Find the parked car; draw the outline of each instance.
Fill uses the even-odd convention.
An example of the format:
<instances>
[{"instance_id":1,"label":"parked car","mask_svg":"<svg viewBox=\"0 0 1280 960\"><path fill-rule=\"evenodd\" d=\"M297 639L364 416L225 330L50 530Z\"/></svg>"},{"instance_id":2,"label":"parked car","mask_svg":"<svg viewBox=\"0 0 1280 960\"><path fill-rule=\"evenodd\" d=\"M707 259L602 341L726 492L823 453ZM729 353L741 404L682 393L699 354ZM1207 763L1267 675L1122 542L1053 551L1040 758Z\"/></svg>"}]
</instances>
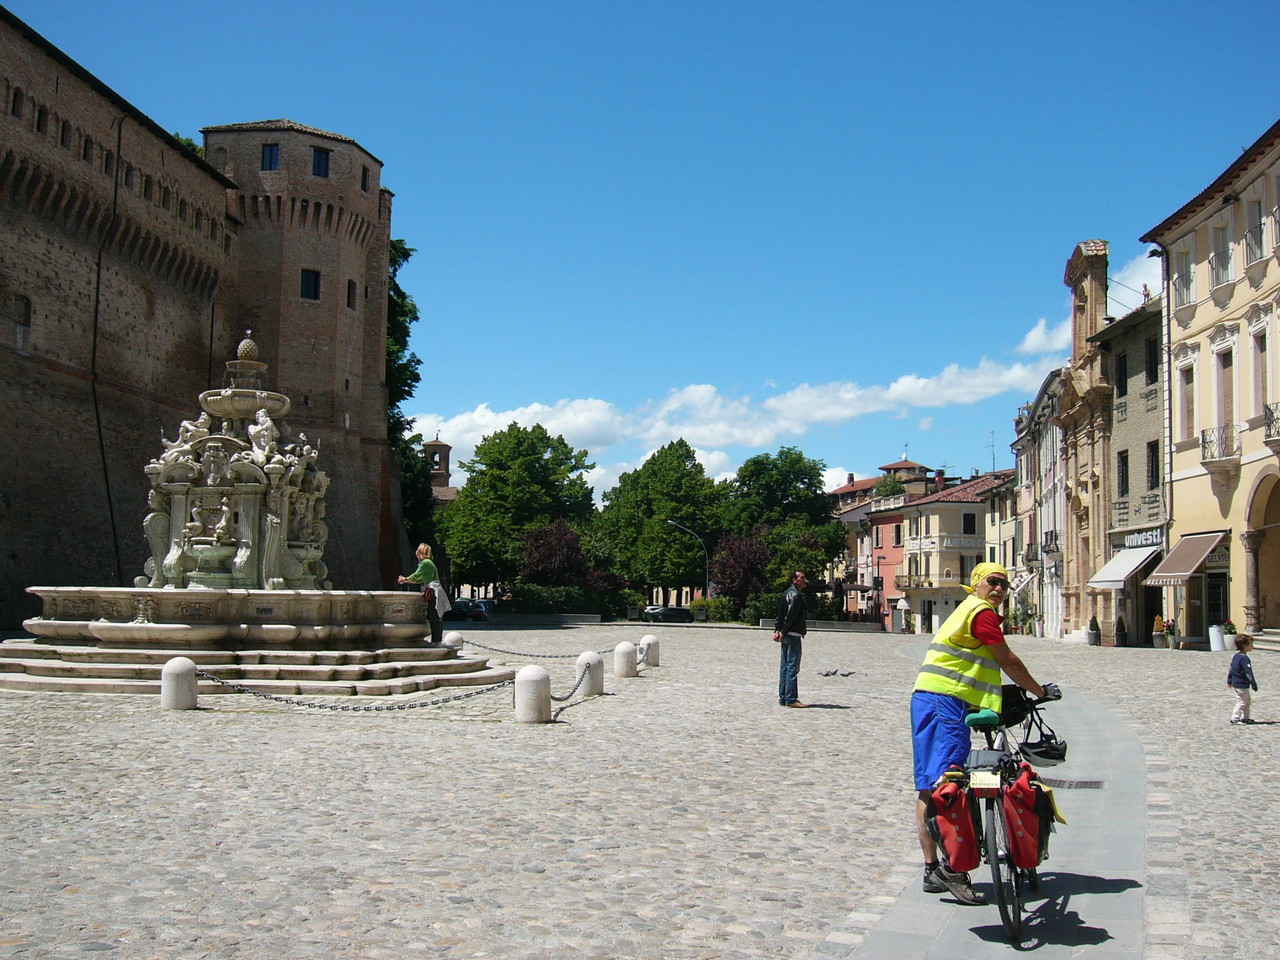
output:
<instances>
[{"instance_id":1,"label":"parked car","mask_svg":"<svg viewBox=\"0 0 1280 960\"><path fill-rule=\"evenodd\" d=\"M448 620L485 621L489 618L484 608L475 601L464 598L451 600L452 608L443 615L442 620Z\"/></svg>"},{"instance_id":2,"label":"parked car","mask_svg":"<svg viewBox=\"0 0 1280 960\"><path fill-rule=\"evenodd\" d=\"M483 609L487 617L491 618L495 612L497 607L498 601L494 599L477 599L472 601L478 606Z\"/></svg>"},{"instance_id":3,"label":"parked car","mask_svg":"<svg viewBox=\"0 0 1280 960\"><path fill-rule=\"evenodd\" d=\"M645 608L645 619L654 622L678 622L693 623L695 618L693 611L688 608L675 606L651 605Z\"/></svg>"}]
</instances>

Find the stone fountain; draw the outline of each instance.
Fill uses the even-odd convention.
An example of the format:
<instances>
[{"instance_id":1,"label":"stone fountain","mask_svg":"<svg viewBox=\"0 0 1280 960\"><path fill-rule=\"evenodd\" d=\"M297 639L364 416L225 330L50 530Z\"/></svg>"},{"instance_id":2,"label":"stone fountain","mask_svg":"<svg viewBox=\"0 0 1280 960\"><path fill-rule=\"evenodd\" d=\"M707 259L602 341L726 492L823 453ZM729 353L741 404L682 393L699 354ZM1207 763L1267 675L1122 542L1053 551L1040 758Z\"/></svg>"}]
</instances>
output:
<instances>
[{"instance_id":1,"label":"stone fountain","mask_svg":"<svg viewBox=\"0 0 1280 960\"><path fill-rule=\"evenodd\" d=\"M191 656L191 651L237 651L236 662L263 662L264 650L310 651L308 663L333 666L369 660L365 657L334 655L333 651L379 651L378 662L405 661L406 647L426 648L431 660L456 656L452 649L427 646L424 603L418 594L399 591L340 591L331 589L323 556L328 533L324 499L330 480L318 466L319 452L303 433L294 434L284 419L291 405L288 396L264 388L267 365L258 360L258 349L247 331L234 359L226 363L228 386L199 394L200 415L180 423L175 440L162 439L163 452L143 468L151 484L148 513L143 524L151 554L133 588L31 586L27 591L43 599L43 614L22 624L37 640L20 651L48 659L49 650L32 650L40 644L90 645L107 650L160 651ZM13 669L14 641L7 641L0 652L0 679ZM366 678L395 679L424 672L379 669ZM350 688L346 692L406 692L404 683L380 690ZM492 671L483 672L470 682L492 682ZM76 651L60 649L61 660L76 659Z\"/></svg>"}]
</instances>

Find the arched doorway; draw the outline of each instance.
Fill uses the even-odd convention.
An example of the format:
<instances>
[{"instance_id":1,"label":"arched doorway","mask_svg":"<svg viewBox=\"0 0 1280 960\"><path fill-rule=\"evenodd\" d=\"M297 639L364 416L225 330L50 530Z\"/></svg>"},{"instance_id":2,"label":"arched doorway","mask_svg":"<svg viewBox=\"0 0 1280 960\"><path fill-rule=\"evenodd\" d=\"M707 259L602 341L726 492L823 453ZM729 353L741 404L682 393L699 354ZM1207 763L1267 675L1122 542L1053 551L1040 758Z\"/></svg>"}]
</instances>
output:
<instances>
[{"instance_id":1,"label":"arched doorway","mask_svg":"<svg viewBox=\"0 0 1280 960\"><path fill-rule=\"evenodd\" d=\"M1280 629L1280 476L1270 473L1259 479L1255 488L1249 513L1249 528L1260 533L1257 545L1256 569L1257 573L1257 592L1260 624L1263 629ZM1250 602L1249 597L1243 597L1245 604ZM1246 551L1245 562L1250 562Z\"/></svg>"}]
</instances>

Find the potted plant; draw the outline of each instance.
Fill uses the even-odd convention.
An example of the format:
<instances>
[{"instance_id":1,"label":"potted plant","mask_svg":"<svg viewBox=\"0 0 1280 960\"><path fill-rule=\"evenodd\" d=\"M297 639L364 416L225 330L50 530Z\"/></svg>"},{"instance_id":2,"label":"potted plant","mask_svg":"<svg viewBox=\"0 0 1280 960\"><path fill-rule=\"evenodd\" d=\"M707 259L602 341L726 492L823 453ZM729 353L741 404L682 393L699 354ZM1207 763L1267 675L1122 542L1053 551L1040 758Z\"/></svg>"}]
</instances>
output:
<instances>
[{"instance_id":1,"label":"potted plant","mask_svg":"<svg viewBox=\"0 0 1280 960\"><path fill-rule=\"evenodd\" d=\"M1171 618L1165 620L1165 635L1166 643L1169 649L1176 649L1176 622Z\"/></svg>"},{"instance_id":2,"label":"potted plant","mask_svg":"<svg viewBox=\"0 0 1280 960\"><path fill-rule=\"evenodd\" d=\"M1122 615L1116 617L1115 630L1115 645L1118 647L1124 647L1128 646L1128 636L1127 625Z\"/></svg>"},{"instance_id":3,"label":"potted plant","mask_svg":"<svg viewBox=\"0 0 1280 960\"><path fill-rule=\"evenodd\" d=\"M1096 615L1092 615L1090 620L1086 632L1088 644L1092 646L1100 645L1101 639L1100 627Z\"/></svg>"},{"instance_id":4,"label":"potted plant","mask_svg":"<svg viewBox=\"0 0 1280 960\"><path fill-rule=\"evenodd\" d=\"M1230 618L1227 618L1222 621L1221 625L1223 633L1228 636L1234 635L1238 632L1236 627Z\"/></svg>"}]
</instances>

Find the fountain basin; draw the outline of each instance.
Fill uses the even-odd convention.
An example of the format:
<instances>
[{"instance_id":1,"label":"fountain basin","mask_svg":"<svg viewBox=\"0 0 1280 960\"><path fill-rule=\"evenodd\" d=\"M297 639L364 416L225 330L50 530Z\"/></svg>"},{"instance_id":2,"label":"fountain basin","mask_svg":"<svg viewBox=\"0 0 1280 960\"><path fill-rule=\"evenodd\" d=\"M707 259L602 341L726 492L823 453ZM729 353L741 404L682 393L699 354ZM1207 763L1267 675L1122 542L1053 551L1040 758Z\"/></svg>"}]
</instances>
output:
<instances>
[{"instance_id":1,"label":"fountain basin","mask_svg":"<svg viewBox=\"0 0 1280 960\"><path fill-rule=\"evenodd\" d=\"M365 591L53 587L36 586L27 589L43 601L43 615L24 621L24 628L43 642L98 643L114 647L205 649L362 649L391 641L406 645L420 644L429 631L423 599L416 591Z\"/></svg>"}]
</instances>

